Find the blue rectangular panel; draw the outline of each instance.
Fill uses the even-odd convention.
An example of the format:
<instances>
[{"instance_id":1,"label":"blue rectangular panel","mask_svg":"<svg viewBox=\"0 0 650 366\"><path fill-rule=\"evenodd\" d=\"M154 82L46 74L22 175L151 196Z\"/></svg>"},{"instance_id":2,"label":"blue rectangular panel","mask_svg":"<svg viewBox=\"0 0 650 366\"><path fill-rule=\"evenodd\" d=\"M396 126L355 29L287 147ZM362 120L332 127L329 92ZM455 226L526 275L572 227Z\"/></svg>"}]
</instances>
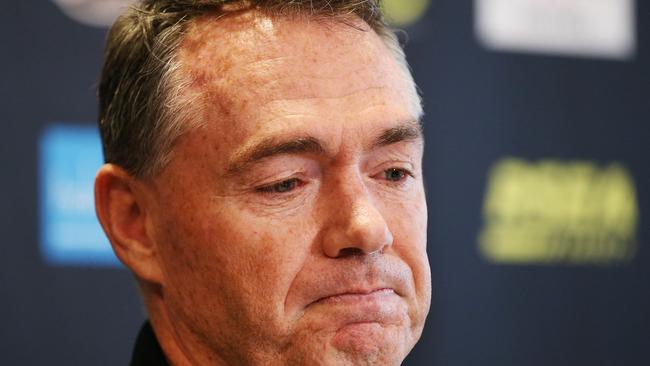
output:
<instances>
[{"instance_id":1,"label":"blue rectangular panel","mask_svg":"<svg viewBox=\"0 0 650 366\"><path fill-rule=\"evenodd\" d=\"M97 129L91 126L64 124L52 124L44 130L39 141L40 153L40 242L42 256L47 263L54 265L112 266L120 265L95 215L94 202L94 179L97 171L103 162L100 139Z\"/></svg>"}]
</instances>

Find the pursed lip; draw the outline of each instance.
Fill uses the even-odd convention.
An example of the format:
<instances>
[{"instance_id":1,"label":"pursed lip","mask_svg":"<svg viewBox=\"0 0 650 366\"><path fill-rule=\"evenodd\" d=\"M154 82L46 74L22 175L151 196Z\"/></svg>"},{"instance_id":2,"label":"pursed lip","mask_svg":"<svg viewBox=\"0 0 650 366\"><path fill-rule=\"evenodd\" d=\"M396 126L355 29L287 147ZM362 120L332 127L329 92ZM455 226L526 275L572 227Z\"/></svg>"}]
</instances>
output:
<instances>
[{"instance_id":1,"label":"pursed lip","mask_svg":"<svg viewBox=\"0 0 650 366\"><path fill-rule=\"evenodd\" d=\"M321 304L327 304L331 305L338 304L348 304L350 305L365 302L380 301L384 298L396 294L395 290L390 287L381 286L369 289L357 289L347 290L327 295L317 299L308 305Z\"/></svg>"},{"instance_id":2,"label":"pursed lip","mask_svg":"<svg viewBox=\"0 0 650 366\"><path fill-rule=\"evenodd\" d=\"M325 311L357 311L385 308L392 306L402 306L410 301L413 293L412 285L412 275L409 267L399 259L388 256L352 258L335 262L323 261L316 262L314 266L309 267L309 271L298 277L298 281L291 285L296 287L291 292L296 295L287 297L289 309L295 307L304 310L308 308L316 308Z\"/></svg>"},{"instance_id":3,"label":"pursed lip","mask_svg":"<svg viewBox=\"0 0 650 366\"><path fill-rule=\"evenodd\" d=\"M308 306L320 320L322 326L337 329L353 324L379 323L384 324L399 324L404 321L406 310L406 304L396 290L392 287L382 285L359 289L354 287L350 289L339 289L319 298Z\"/></svg>"}]
</instances>

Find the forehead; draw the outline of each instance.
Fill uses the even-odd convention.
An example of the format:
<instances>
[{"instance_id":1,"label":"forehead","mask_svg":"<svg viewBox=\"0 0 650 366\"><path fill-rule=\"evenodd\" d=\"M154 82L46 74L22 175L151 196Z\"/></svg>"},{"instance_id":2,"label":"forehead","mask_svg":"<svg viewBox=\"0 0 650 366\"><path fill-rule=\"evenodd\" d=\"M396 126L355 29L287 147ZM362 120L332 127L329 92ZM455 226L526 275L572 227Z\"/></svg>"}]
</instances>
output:
<instances>
[{"instance_id":1,"label":"forehead","mask_svg":"<svg viewBox=\"0 0 650 366\"><path fill-rule=\"evenodd\" d=\"M301 61L306 64L317 62L324 58L341 57L341 61L355 63L371 63L373 58L383 52L383 45L372 29L362 21L355 17L323 19L314 19L296 16L292 18L270 16L254 11L247 11L220 17L206 15L191 22L181 45L180 57L184 65L190 66L188 71L198 72L202 71L209 77L219 77L237 67L250 66L258 62L272 62L276 65L287 64L281 60ZM355 50L354 54L348 53L351 49Z\"/></svg>"},{"instance_id":2,"label":"forehead","mask_svg":"<svg viewBox=\"0 0 650 366\"><path fill-rule=\"evenodd\" d=\"M342 46L351 45L363 38L365 34L373 33L372 29L363 21L353 16L344 16L328 18L311 18L304 16L274 16L251 10L219 16L208 14L197 18L190 23L184 37L182 46L187 55L193 55L198 57L230 54L235 54L243 59L259 56L263 57L278 52L296 51L301 52L305 47L312 51L312 46L316 45L326 53ZM319 39L329 39L336 42L334 48L329 44L320 43ZM252 49L248 47L253 44L264 47Z\"/></svg>"},{"instance_id":3,"label":"forehead","mask_svg":"<svg viewBox=\"0 0 650 366\"><path fill-rule=\"evenodd\" d=\"M327 98L328 88L333 88L332 94L347 86L341 84L358 84L360 78L366 83L385 84L393 79L403 79L402 75L387 75L376 72L378 68L396 67L394 57L373 30L360 19L352 17L336 19L284 18L273 17L253 11L247 11L220 18L213 16L203 16L190 23L179 52L183 73L190 77L191 85L197 92L220 87L228 88L226 96L243 91L238 86L245 84L253 88L246 88L258 98L266 95L276 95L280 88L301 93L309 92L310 84L317 84L319 90ZM296 97L289 93L288 98Z\"/></svg>"},{"instance_id":4,"label":"forehead","mask_svg":"<svg viewBox=\"0 0 650 366\"><path fill-rule=\"evenodd\" d=\"M344 118L370 110L381 111L383 105L392 104L385 109L393 109L396 104L402 109L394 116L395 120L418 119L418 111L411 110L415 90L405 79L392 54L377 34L362 21L357 18L315 20L306 18L276 18L252 11L245 11L219 19L213 16L204 16L190 23L179 52L182 73L190 77L189 89L200 96L199 103L203 110L202 118L212 125L216 121L231 120L220 124L228 126L227 134L234 140L244 141L255 132L273 133L281 129L291 116L319 122L325 128L323 121ZM336 112L346 110L346 115Z\"/></svg>"}]
</instances>

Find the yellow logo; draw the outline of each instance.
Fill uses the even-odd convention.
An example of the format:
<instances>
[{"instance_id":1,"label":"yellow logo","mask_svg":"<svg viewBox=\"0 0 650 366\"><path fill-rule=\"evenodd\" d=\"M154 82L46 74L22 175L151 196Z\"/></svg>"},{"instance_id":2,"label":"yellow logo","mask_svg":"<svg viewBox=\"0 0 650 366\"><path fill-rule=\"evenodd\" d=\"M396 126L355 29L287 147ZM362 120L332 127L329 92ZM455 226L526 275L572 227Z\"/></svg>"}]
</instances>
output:
<instances>
[{"instance_id":1,"label":"yellow logo","mask_svg":"<svg viewBox=\"0 0 650 366\"><path fill-rule=\"evenodd\" d=\"M636 233L639 216L635 187L631 176L625 167L618 163L603 166L587 161L564 162L555 160L544 160L534 163L515 158L506 158L494 165L489 174L483 210L484 227L479 235L479 250L488 261L498 263L521 264L611 264L629 261L634 257L636 249Z\"/></svg>"},{"instance_id":2,"label":"yellow logo","mask_svg":"<svg viewBox=\"0 0 650 366\"><path fill-rule=\"evenodd\" d=\"M429 0L384 0L382 3L382 8L388 22L396 26L407 26L413 24L424 14L429 4Z\"/></svg>"}]
</instances>

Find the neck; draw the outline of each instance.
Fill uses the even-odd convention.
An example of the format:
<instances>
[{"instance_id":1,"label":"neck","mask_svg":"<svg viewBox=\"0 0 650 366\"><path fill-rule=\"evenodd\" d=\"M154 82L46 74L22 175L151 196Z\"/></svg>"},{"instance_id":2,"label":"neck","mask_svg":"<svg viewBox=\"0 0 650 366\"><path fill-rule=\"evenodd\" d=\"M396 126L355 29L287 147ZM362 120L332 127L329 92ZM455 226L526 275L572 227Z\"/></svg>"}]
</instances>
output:
<instances>
[{"instance_id":1,"label":"neck","mask_svg":"<svg viewBox=\"0 0 650 366\"><path fill-rule=\"evenodd\" d=\"M159 286L147 284L141 284L144 301L152 328L169 364L173 366L227 365L222 359L217 357L210 351L208 347L202 347L200 342L194 342L195 338L193 334L187 328L180 324L176 324L171 319L168 308L164 300L164 295L162 290Z\"/></svg>"}]
</instances>

